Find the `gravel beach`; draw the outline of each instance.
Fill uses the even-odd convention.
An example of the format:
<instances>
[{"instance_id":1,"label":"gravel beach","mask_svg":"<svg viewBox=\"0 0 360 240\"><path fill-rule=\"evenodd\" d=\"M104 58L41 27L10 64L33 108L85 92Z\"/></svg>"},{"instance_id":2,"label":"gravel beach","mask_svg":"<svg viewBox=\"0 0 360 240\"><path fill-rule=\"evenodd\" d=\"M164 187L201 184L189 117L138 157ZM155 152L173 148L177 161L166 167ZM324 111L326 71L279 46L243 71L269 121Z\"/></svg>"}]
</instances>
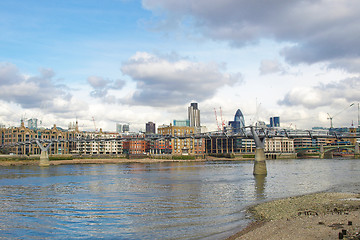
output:
<instances>
[{"instance_id":1,"label":"gravel beach","mask_svg":"<svg viewBox=\"0 0 360 240\"><path fill-rule=\"evenodd\" d=\"M360 194L348 193L318 193L307 195L287 198L264 203L254 206L249 209L256 221L240 232L227 240L262 239L276 240L283 239L338 239L344 230L344 239L359 239L360 225Z\"/></svg>"}]
</instances>

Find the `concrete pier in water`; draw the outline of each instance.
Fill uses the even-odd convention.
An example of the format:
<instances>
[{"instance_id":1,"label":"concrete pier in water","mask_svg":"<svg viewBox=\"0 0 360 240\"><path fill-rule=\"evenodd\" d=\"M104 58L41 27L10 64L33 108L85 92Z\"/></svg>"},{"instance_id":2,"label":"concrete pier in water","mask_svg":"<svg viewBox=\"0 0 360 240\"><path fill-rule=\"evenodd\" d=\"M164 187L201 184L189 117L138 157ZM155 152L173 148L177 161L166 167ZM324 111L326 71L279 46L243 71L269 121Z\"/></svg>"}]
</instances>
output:
<instances>
[{"instance_id":1,"label":"concrete pier in water","mask_svg":"<svg viewBox=\"0 0 360 240\"><path fill-rule=\"evenodd\" d=\"M255 142L256 147L255 154L254 167L253 174L256 175L267 175L266 160L264 148L265 148L265 136L261 137L259 137L259 136L255 130L254 127L251 127L251 131Z\"/></svg>"},{"instance_id":2,"label":"concrete pier in water","mask_svg":"<svg viewBox=\"0 0 360 240\"><path fill-rule=\"evenodd\" d=\"M48 150L50 147L52 143L51 141L45 148L37 139L36 142L39 147L41 151L39 166L46 167L50 165L49 159Z\"/></svg>"},{"instance_id":3,"label":"concrete pier in water","mask_svg":"<svg viewBox=\"0 0 360 240\"><path fill-rule=\"evenodd\" d=\"M360 158L359 143L357 142L355 143L354 152L354 158Z\"/></svg>"},{"instance_id":4,"label":"concrete pier in water","mask_svg":"<svg viewBox=\"0 0 360 240\"><path fill-rule=\"evenodd\" d=\"M320 146L319 153L320 151L319 156L320 157L318 158L323 159L325 155L324 147L322 143Z\"/></svg>"}]
</instances>

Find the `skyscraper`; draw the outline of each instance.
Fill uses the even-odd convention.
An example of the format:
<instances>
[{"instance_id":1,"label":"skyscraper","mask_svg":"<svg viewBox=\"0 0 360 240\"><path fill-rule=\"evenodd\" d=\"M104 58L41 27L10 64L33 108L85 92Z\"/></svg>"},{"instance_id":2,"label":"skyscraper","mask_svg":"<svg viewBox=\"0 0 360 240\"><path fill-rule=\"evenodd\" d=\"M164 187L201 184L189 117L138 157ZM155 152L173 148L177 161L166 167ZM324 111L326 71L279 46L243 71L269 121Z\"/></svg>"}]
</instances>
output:
<instances>
[{"instance_id":1,"label":"skyscraper","mask_svg":"<svg viewBox=\"0 0 360 240\"><path fill-rule=\"evenodd\" d=\"M280 117L270 117L270 127L280 127Z\"/></svg>"},{"instance_id":2,"label":"skyscraper","mask_svg":"<svg viewBox=\"0 0 360 240\"><path fill-rule=\"evenodd\" d=\"M238 109L234 117L234 121L229 121L229 125L231 126L233 132L235 133L239 133L241 128L245 127L245 122L244 117L240 109Z\"/></svg>"},{"instance_id":3,"label":"skyscraper","mask_svg":"<svg viewBox=\"0 0 360 240\"><path fill-rule=\"evenodd\" d=\"M130 125L128 124L123 124L122 129L124 134L125 133L126 133L130 131Z\"/></svg>"},{"instance_id":4,"label":"skyscraper","mask_svg":"<svg viewBox=\"0 0 360 240\"><path fill-rule=\"evenodd\" d=\"M116 126L116 132L119 133L126 133L130 131L130 127L129 124L127 124L117 123Z\"/></svg>"},{"instance_id":5,"label":"skyscraper","mask_svg":"<svg viewBox=\"0 0 360 240\"><path fill-rule=\"evenodd\" d=\"M116 123L116 132L118 133L122 133L122 124L118 123Z\"/></svg>"},{"instance_id":6,"label":"skyscraper","mask_svg":"<svg viewBox=\"0 0 360 240\"><path fill-rule=\"evenodd\" d=\"M190 127L200 127L200 110L198 108L198 103L191 103L189 108L188 106L188 119L190 123Z\"/></svg>"},{"instance_id":7,"label":"skyscraper","mask_svg":"<svg viewBox=\"0 0 360 240\"><path fill-rule=\"evenodd\" d=\"M240 123L240 127L245 127L245 122L244 117L240 109L238 109L235 115L234 120L235 121L239 121Z\"/></svg>"},{"instance_id":8,"label":"skyscraper","mask_svg":"<svg viewBox=\"0 0 360 240\"><path fill-rule=\"evenodd\" d=\"M38 128L38 119L34 118L27 120L28 124L28 128L33 130L37 130Z\"/></svg>"}]
</instances>

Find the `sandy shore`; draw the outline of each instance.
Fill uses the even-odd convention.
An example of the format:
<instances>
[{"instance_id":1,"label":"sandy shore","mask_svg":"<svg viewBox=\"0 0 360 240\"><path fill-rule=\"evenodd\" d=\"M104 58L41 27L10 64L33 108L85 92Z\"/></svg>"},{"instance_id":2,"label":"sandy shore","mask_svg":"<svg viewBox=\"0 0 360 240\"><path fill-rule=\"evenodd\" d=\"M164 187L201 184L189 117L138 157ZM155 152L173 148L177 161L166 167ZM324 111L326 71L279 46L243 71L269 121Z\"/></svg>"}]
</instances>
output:
<instances>
[{"instance_id":1,"label":"sandy shore","mask_svg":"<svg viewBox=\"0 0 360 240\"><path fill-rule=\"evenodd\" d=\"M249 210L253 215L256 221L240 232L227 240L262 239L274 240L285 239L315 240L322 239L339 239L339 233L346 229L346 234L343 239L360 239L355 236L359 236L360 228L360 194L344 193L318 193L309 195L288 198L264 203L250 208ZM353 225L348 225L350 221Z\"/></svg>"}]
</instances>

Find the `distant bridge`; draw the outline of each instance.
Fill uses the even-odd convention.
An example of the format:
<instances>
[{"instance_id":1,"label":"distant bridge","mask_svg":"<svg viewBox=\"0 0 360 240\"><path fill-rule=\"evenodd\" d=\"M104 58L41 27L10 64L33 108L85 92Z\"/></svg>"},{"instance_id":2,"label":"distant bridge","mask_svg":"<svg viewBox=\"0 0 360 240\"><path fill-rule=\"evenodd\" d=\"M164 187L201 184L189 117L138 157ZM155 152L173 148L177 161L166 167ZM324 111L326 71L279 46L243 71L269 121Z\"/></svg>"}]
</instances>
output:
<instances>
[{"instance_id":1,"label":"distant bridge","mask_svg":"<svg viewBox=\"0 0 360 240\"><path fill-rule=\"evenodd\" d=\"M324 153L331 152L337 150L348 150L352 152L355 152L356 145L325 145L327 146L323 146L323 151ZM305 152L311 150L315 150L316 152L320 152L322 147L320 146L312 146L310 147L304 147L296 148L295 151L296 153L300 153Z\"/></svg>"}]
</instances>

